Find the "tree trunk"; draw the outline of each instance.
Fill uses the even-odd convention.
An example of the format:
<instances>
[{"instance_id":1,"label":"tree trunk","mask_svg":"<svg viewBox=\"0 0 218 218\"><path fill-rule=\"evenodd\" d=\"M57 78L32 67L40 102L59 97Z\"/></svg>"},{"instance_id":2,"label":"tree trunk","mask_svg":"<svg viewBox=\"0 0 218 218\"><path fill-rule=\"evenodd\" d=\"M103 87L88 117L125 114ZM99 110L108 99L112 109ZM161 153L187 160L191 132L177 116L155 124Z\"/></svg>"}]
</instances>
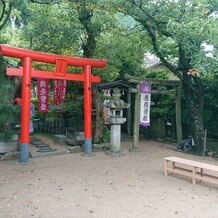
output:
<instances>
[{"instance_id":1,"label":"tree trunk","mask_svg":"<svg viewBox=\"0 0 218 218\"><path fill-rule=\"evenodd\" d=\"M195 109L195 112L193 117L194 121L194 129L193 127L194 135L193 133L196 146L195 149L196 154L201 155L203 154L204 146L204 129L203 118L203 114L201 113L199 113L198 109Z\"/></svg>"},{"instance_id":2,"label":"tree trunk","mask_svg":"<svg viewBox=\"0 0 218 218\"><path fill-rule=\"evenodd\" d=\"M195 148L195 150L194 148L196 154L201 155L203 154L204 144L204 128L203 115L204 97L204 93L202 89L199 93L195 94L187 85L183 83L184 91L184 93L187 105L191 123L190 124L191 128L191 132L190 135L194 138Z\"/></svg>"},{"instance_id":3,"label":"tree trunk","mask_svg":"<svg viewBox=\"0 0 218 218\"><path fill-rule=\"evenodd\" d=\"M82 45L83 51L83 56L87 58L91 58L93 56L96 46L96 38L98 34L96 31L98 29L92 22L92 18L93 14L92 11L86 8L81 8L78 10L79 14L79 19L81 23L84 27L86 31L87 37L86 36L86 41L84 41ZM101 140L102 135L104 127L103 111L103 107L102 100L98 91L98 89L97 85L93 85L93 98L95 110L96 115L95 126L93 141L95 143L99 143Z\"/></svg>"},{"instance_id":4,"label":"tree trunk","mask_svg":"<svg viewBox=\"0 0 218 218\"><path fill-rule=\"evenodd\" d=\"M93 87L93 96L95 108L95 112L96 116L94 131L94 137L93 139L94 143L99 143L101 140L102 134L104 127L103 110L103 105L102 100L100 94L98 90L98 86L95 84Z\"/></svg>"}]
</instances>

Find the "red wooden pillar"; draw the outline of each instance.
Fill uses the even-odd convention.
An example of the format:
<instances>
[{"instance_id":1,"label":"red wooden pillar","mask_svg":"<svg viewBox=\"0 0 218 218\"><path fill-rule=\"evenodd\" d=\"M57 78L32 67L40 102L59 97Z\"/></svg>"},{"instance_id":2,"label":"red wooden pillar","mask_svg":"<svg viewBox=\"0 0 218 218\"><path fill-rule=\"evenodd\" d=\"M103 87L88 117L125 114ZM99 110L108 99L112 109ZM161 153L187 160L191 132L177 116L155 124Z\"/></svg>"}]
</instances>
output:
<instances>
[{"instance_id":1,"label":"red wooden pillar","mask_svg":"<svg viewBox=\"0 0 218 218\"><path fill-rule=\"evenodd\" d=\"M94 82L98 83L101 81L100 77L91 75L91 68L104 68L107 63L105 60L91 59L85 58L71 57L53 54L22 49L0 44L0 54L10 57L14 58L18 58L23 60L23 68L18 69L14 68L7 68L7 75L22 76L22 99L21 118L21 122L20 149L21 153L20 158L20 162L24 163L28 162L29 156L29 144L30 140L29 133L30 122L31 88L31 77L41 78L62 79L73 81L84 81L84 121L85 141L84 150L85 154L90 156L92 153L92 104L91 87L91 83ZM31 68L31 62L33 61L54 64L56 64L56 72L50 72L35 70ZM63 65L65 69L68 66L72 66L81 67L85 68L83 74L77 74L67 73L59 68Z\"/></svg>"},{"instance_id":2,"label":"red wooden pillar","mask_svg":"<svg viewBox=\"0 0 218 218\"><path fill-rule=\"evenodd\" d=\"M91 67L92 66L88 65L84 67L84 128L85 132L84 133L85 143L83 148L85 155L89 156L92 155L92 104L91 85Z\"/></svg>"},{"instance_id":3,"label":"red wooden pillar","mask_svg":"<svg viewBox=\"0 0 218 218\"><path fill-rule=\"evenodd\" d=\"M27 57L23 59L23 68L22 87L22 97L21 116L21 124L20 143L20 162L23 163L27 163L29 158L29 145L30 141L29 137L30 125L30 117L31 97L31 59L28 57Z\"/></svg>"}]
</instances>

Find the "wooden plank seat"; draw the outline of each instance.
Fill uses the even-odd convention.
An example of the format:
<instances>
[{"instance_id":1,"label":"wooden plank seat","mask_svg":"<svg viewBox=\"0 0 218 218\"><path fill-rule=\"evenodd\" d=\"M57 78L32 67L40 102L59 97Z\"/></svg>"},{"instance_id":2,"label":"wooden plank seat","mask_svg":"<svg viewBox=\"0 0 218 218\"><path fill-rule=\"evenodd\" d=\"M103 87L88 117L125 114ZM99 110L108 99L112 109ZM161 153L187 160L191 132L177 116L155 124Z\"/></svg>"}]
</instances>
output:
<instances>
[{"instance_id":1,"label":"wooden plank seat","mask_svg":"<svg viewBox=\"0 0 218 218\"><path fill-rule=\"evenodd\" d=\"M170 172L186 176L192 178L192 184L194 185L196 184L196 180L204 181L216 184L218 184L218 166L204 163L185 159L177 157L171 156L173 157L168 157L164 158L164 175L167 176L169 171Z\"/></svg>"}]
</instances>

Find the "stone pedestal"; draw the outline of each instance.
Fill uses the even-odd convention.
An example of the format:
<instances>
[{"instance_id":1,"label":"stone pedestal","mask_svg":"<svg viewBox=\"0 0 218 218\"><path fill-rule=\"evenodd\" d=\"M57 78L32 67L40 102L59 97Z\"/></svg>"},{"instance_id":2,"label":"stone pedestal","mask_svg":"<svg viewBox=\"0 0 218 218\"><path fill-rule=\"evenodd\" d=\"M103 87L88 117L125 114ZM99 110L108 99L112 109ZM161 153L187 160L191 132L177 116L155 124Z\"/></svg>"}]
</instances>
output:
<instances>
[{"instance_id":1,"label":"stone pedestal","mask_svg":"<svg viewBox=\"0 0 218 218\"><path fill-rule=\"evenodd\" d=\"M107 120L110 122L111 126L111 136L110 145L111 143L110 152L109 150L108 155L115 156L121 156L124 154L121 151L121 124L123 124L126 120L126 118L115 118L111 117Z\"/></svg>"},{"instance_id":2,"label":"stone pedestal","mask_svg":"<svg viewBox=\"0 0 218 218\"><path fill-rule=\"evenodd\" d=\"M54 142L55 142L61 145L66 145L65 140L66 140L66 136L62 134L57 134L59 135L54 135Z\"/></svg>"}]
</instances>

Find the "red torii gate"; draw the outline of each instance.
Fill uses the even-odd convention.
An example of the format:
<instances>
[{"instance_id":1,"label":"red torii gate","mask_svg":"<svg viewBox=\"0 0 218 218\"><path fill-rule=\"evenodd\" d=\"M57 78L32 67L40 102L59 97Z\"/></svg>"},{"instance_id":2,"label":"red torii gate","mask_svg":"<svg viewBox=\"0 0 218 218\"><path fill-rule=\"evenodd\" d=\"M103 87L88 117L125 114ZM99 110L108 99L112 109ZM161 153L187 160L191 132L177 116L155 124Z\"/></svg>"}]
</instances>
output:
<instances>
[{"instance_id":1,"label":"red torii gate","mask_svg":"<svg viewBox=\"0 0 218 218\"><path fill-rule=\"evenodd\" d=\"M91 83L98 83L102 80L99 76L95 76L91 74L91 68L103 68L107 65L107 61L103 60L83 58L63 56L59 55L17 48L5 45L0 45L0 54L4 56L21 59L23 62L23 66L20 68L7 68L7 75L18 76L22 76L22 96L21 119L20 148L20 163L27 163L29 158L29 148L30 138L29 134L30 118L31 84L31 77L42 78L46 78L63 80L78 81L84 81L84 138L85 136L84 154L90 156L92 153L92 116L91 112L92 106ZM36 70L31 67L32 61L55 64L55 71L53 72L44 71ZM67 66L74 66L83 68L83 74L77 74L67 73Z\"/></svg>"}]
</instances>

